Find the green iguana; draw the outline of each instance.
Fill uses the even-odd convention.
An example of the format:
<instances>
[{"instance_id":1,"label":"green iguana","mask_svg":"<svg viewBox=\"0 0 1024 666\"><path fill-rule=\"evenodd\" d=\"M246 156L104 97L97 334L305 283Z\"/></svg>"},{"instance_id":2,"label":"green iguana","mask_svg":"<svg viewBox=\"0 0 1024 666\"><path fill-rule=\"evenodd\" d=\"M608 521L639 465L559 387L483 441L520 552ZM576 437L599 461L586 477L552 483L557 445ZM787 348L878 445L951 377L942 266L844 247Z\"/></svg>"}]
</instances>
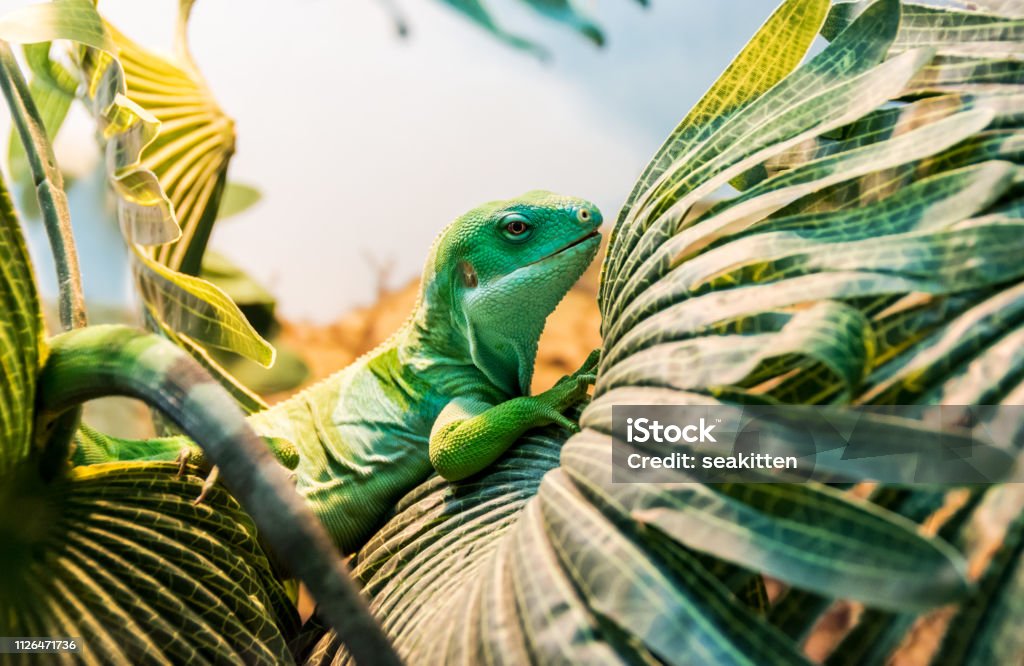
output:
<instances>
[{"instance_id":1,"label":"green iguana","mask_svg":"<svg viewBox=\"0 0 1024 666\"><path fill-rule=\"evenodd\" d=\"M561 413L583 400L596 370L596 354L577 372L536 397L529 394L538 341L547 317L594 259L599 243L600 211L588 201L535 190L516 199L487 203L454 220L436 239L426 262L418 302L410 318L390 339L346 368L275 407L250 417L251 426L271 443L279 459L294 467L297 487L342 552L353 552L370 536L398 500L436 471L447 480L460 480L487 467L527 430L555 422L575 431L576 424ZM77 464L132 459L174 459L184 447L180 436L129 444L83 431L73 458ZM190 462L203 462L200 449L184 444Z\"/></svg>"}]
</instances>

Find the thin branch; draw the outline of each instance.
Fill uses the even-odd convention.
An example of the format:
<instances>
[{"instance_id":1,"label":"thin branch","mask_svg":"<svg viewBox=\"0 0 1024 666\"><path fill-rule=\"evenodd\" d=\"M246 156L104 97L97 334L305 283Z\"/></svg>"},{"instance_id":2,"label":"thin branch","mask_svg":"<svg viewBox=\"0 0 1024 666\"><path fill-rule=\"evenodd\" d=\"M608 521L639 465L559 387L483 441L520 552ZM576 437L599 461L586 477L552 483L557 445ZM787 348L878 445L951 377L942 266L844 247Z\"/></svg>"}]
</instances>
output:
<instances>
[{"instance_id":1,"label":"thin branch","mask_svg":"<svg viewBox=\"0 0 1024 666\"><path fill-rule=\"evenodd\" d=\"M52 146L47 137L43 122L9 44L0 39L0 84L11 112L12 119L25 150L58 274L60 321L65 330L84 327L87 322L79 264L62 177L57 165Z\"/></svg>"}]
</instances>

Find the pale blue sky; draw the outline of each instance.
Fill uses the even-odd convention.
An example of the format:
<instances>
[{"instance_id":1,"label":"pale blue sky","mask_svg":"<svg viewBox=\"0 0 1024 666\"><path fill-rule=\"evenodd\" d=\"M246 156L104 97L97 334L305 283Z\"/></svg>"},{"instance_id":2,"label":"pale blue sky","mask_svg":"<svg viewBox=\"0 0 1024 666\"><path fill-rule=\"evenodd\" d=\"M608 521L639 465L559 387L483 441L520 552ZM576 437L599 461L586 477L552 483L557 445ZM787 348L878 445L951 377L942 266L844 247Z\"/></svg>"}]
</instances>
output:
<instances>
[{"instance_id":1,"label":"pale blue sky","mask_svg":"<svg viewBox=\"0 0 1024 666\"><path fill-rule=\"evenodd\" d=\"M193 15L191 42L195 57L225 110L237 120L238 146L230 178L259 187L265 196L261 204L216 228L212 245L242 265L277 294L284 316L325 322L373 297L377 279L368 258L393 264L392 284L400 284L418 274L430 242L448 220L481 202L543 188L591 198L612 218L649 156L776 5L776 0L654 0L646 11L633 0L581 0L605 29L609 44L600 51L569 30L538 19L509 0L492 2L507 26L549 47L554 59L547 64L502 45L437 1L399 0L413 30L409 39L398 40L387 12L374 0L297 0L293 2L199 0ZM116 301L128 293L127 282L103 251L116 238L73 210L82 249L87 291L93 300ZM169 45L175 0L103 0L99 7L126 33L145 44ZM83 117L69 124L60 141L61 155L87 153L92 133ZM94 200L84 184L71 202ZM0 8L28 4L19 0L0 0Z\"/></svg>"}]
</instances>

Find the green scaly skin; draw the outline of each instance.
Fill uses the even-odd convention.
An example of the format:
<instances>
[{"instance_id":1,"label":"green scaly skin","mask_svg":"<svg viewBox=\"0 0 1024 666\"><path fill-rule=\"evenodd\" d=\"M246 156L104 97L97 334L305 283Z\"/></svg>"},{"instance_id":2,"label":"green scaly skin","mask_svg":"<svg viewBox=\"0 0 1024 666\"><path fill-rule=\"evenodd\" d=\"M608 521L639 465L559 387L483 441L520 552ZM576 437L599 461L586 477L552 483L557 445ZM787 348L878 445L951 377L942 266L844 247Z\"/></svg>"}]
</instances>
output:
<instances>
[{"instance_id":1,"label":"green scaly skin","mask_svg":"<svg viewBox=\"0 0 1024 666\"><path fill-rule=\"evenodd\" d=\"M594 355L582 369L536 397L529 394L538 341L547 317L592 261L598 249L601 214L591 202L536 190L516 199L487 203L454 220L436 240L425 265L418 304L410 318L387 342L331 377L271 409L249 417L254 429L273 443L276 455L294 469L297 487L342 552L353 552L371 535L400 498L435 472L453 482L484 470L528 429L555 423L574 430L577 426L562 413L584 399L597 364ZM88 436L80 437L75 459L79 463L116 459L172 459L184 446L180 437L101 450ZM201 455L192 447L193 462L201 462Z\"/></svg>"}]
</instances>

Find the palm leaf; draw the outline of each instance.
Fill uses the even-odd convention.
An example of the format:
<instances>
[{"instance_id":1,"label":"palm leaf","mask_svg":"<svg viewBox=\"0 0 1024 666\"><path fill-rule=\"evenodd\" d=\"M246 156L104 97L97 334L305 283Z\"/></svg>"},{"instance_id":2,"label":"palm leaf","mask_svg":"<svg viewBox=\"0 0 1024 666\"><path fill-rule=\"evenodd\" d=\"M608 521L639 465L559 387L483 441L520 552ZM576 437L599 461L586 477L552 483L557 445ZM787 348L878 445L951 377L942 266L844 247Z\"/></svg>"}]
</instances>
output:
<instances>
[{"instance_id":1,"label":"palm leaf","mask_svg":"<svg viewBox=\"0 0 1024 666\"><path fill-rule=\"evenodd\" d=\"M622 530L558 465L558 450L566 432L553 430L528 437L484 475L453 488L434 480L403 500L397 517L369 542L360 554L357 570L374 600L372 607L394 638L398 651L417 663L723 663L802 663L796 650L731 595L693 556L642 530ZM308 663L347 663L338 641L329 634L312 650Z\"/></svg>"},{"instance_id":2,"label":"palm leaf","mask_svg":"<svg viewBox=\"0 0 1024 666\"><path fill-rule=\"evenodd\" d=\"M182 236L153 250L153 258L168 267L192 275L198 274L201 259L218 210L228 165L235 143L234 123L219 106L186 52L177 54L176 58L161 57L145 49L107 23L107 28L118 50L118 58L123 69L127 97L159 123L159 131L138 157L138 168L154 173L171 206Z\"/></svg>"},{"instance_id":3,"label":"palm leaf","mask_svg":"<svg viewBox=\"0 0 1024 666\"><path fill-rule=\"evenodd\" d=\"M9 635L82 637L85 659L127 663L180 663L184 661L291 661L284 638L297 630L297 615L255 539L255 528L236 502L222 490L200 506L192 503L204 480L196 476L174 477L175 463L98 465L74 470L69 477L53 484L18 483L8 477L0 507L7 534L4 547L2 630ZM24 530L27 519L39 527L35 530Z\"/></svg>"},{"instance_id":4,"label":"palm leaf","mask_svg":"<svg viewBox=\"0 0 1024 666\"><path fill-rule=\"evenodd\" d=\"M0 313L0 366L2 373L0 384L0 440L4 445L0 450L0 477L12 473L19 463L27 457L32 447L32 407L34 401L37 371L46 355L42 315L28 253L11 199L0 177Z\"/></svg>"},{"instance_id":5,"label":"palm leaf","mask_svg":"<svg viewBox=\"0 0 1024 666\"><path fill-rule=\"evenodd\" d=\"M917 619L914 614L898 614L876 609L866 609L853 629L827 658L827 666L852 666L865 663L885 663L890 654L894 652ZM880 487L872 493L871 500L917 522L923 522L937 513L946 504L946 493L935 490L911 490ZM952 543L958 543L967 520L984 496L987 489L971 490L969 499L946 520L937 531L938 536ZM806 614L808 627L817 618ZM819 598L815 601L827 605L829 600Z\"/></svg>"},{"instance_id":6,"label":"palm leaf","mask_svg":"<svg viewBox=\"0 0 1024 666\"><path fill-rule=\"evenodd\" d=\"M154 329L179 338L239 353L267 367L273 363L274 349L256 331L234 303L219 288L198 277L202 256L217 214L234 145L234 123L222 112L184 49L184 36L180 34L177 58L159 57L136 44L108 23L102 23L110 48L81 47L77 57L85 77L84 98L98 121L107 152L110 181L117 196L119 221L130 248L139 292ZM184 31L191 3L184 2L179 30Z\"/></svg>"},{"instance_id":7,"label":"palm leaf","mask_svg":"<svg viewBox=\"0 0 1024 666\"><path fill-rule=\"evenodd\" d=\"M865 314L872 345L862 345L863 381L853 385L813 356L800 366L782 365L778 370L793 373L779 381L762 374L757 384L740 383L735 388L746 391L762 386L772 398L793 403L843 399L865 403L1016 404L1021 396L1021 275L1016 266L1021 252L1019 170L1020 86L998 68L958 59L963 53L1012 54L1019 50L1016 20L907 5L890 56L922 45L936 50L939 56L912 77L894 105L879 109L857 122L797 144L733 180L745 193L679 225L690 237L672 264L660 264L638 282L637 294L626 297L621 323L610 331L622 336L605 360L610 378L617 362L631 363L631 351L666 342L741 331L746 337L764 332L764 322L786 320L786 310L837 298ZM718 237L714 217L772 191L772 186L831 157L881 143L887 149L897 139L972 110L987 109L992 121L937 147L936 154L902 164L883 164L851 180L831 183L765 216L758 211ZM1019 564L1012 533L989 576L987 590L971 598L939 653L941 663L993 663L1020 659L1019 649L1006 632L1020 616L1013 610L979 614L994 595L1012 607L1013 572ZM913 622L914 616L871 609L827 663L884 663ZM792 636L803 636L832 599L795 589L773 611L772 620ZM827 21L826 34L839 39L837 18L855 15L840 3ZM780 333L776 341L762 337L762 350L784 350L792 343ZM986 234L992 234L992 264L977 271L974 262L986 254ZM972 622L992 635L968 644ZM694 239L706 237L708 225L716 236L702 248ZM715 393L721 389L711 384L690 389ZM709 369L705 376L716 379L726 375ZM999 245L1008 242L1014 246L1006 255ZM646 376L632 376L629 381L645 382ZM926 518L933 508L912 518ZM962 231L972 236L953 240ZM861 14L871 3L858 4Z\"/></svg>"},{"instance_id":8,"label":"palm leaf","mask_svg":"<svg viewBox=\"0 0 1024 666\"><path fill-rule=\"evenodd\" d=\"M821 1L810 3L782 3L729 66L709 92L702 98L675 129L644 170L622 208L612 232L612 244L617 239L626 217L640 195L653 185L666 170L699 141L776 84L796 67L804 56L825 17L829 3ZM607 260L603 266L599 302L604 304L611 282L607 275L612 262Z\"/></svg>"},{"instance_id":9,"label":"palm leaf","mask_svg":"<svg viewBox=\"0 0 1024 666\"><path fill-rule=\"evenodd\" d=\"M1004 533L1002 543L990 559L978 582L977 591L950 622L955 630L948 633L933 663L942 666L958 664L990 664L1019 662L1024 656L1024 643L1018 630L1024 614L1024 516L1021 512L1021 495L1018 489L1007 486L1002 494L1016 509L1017 513Z\"/></svg>"}]
</instances>

